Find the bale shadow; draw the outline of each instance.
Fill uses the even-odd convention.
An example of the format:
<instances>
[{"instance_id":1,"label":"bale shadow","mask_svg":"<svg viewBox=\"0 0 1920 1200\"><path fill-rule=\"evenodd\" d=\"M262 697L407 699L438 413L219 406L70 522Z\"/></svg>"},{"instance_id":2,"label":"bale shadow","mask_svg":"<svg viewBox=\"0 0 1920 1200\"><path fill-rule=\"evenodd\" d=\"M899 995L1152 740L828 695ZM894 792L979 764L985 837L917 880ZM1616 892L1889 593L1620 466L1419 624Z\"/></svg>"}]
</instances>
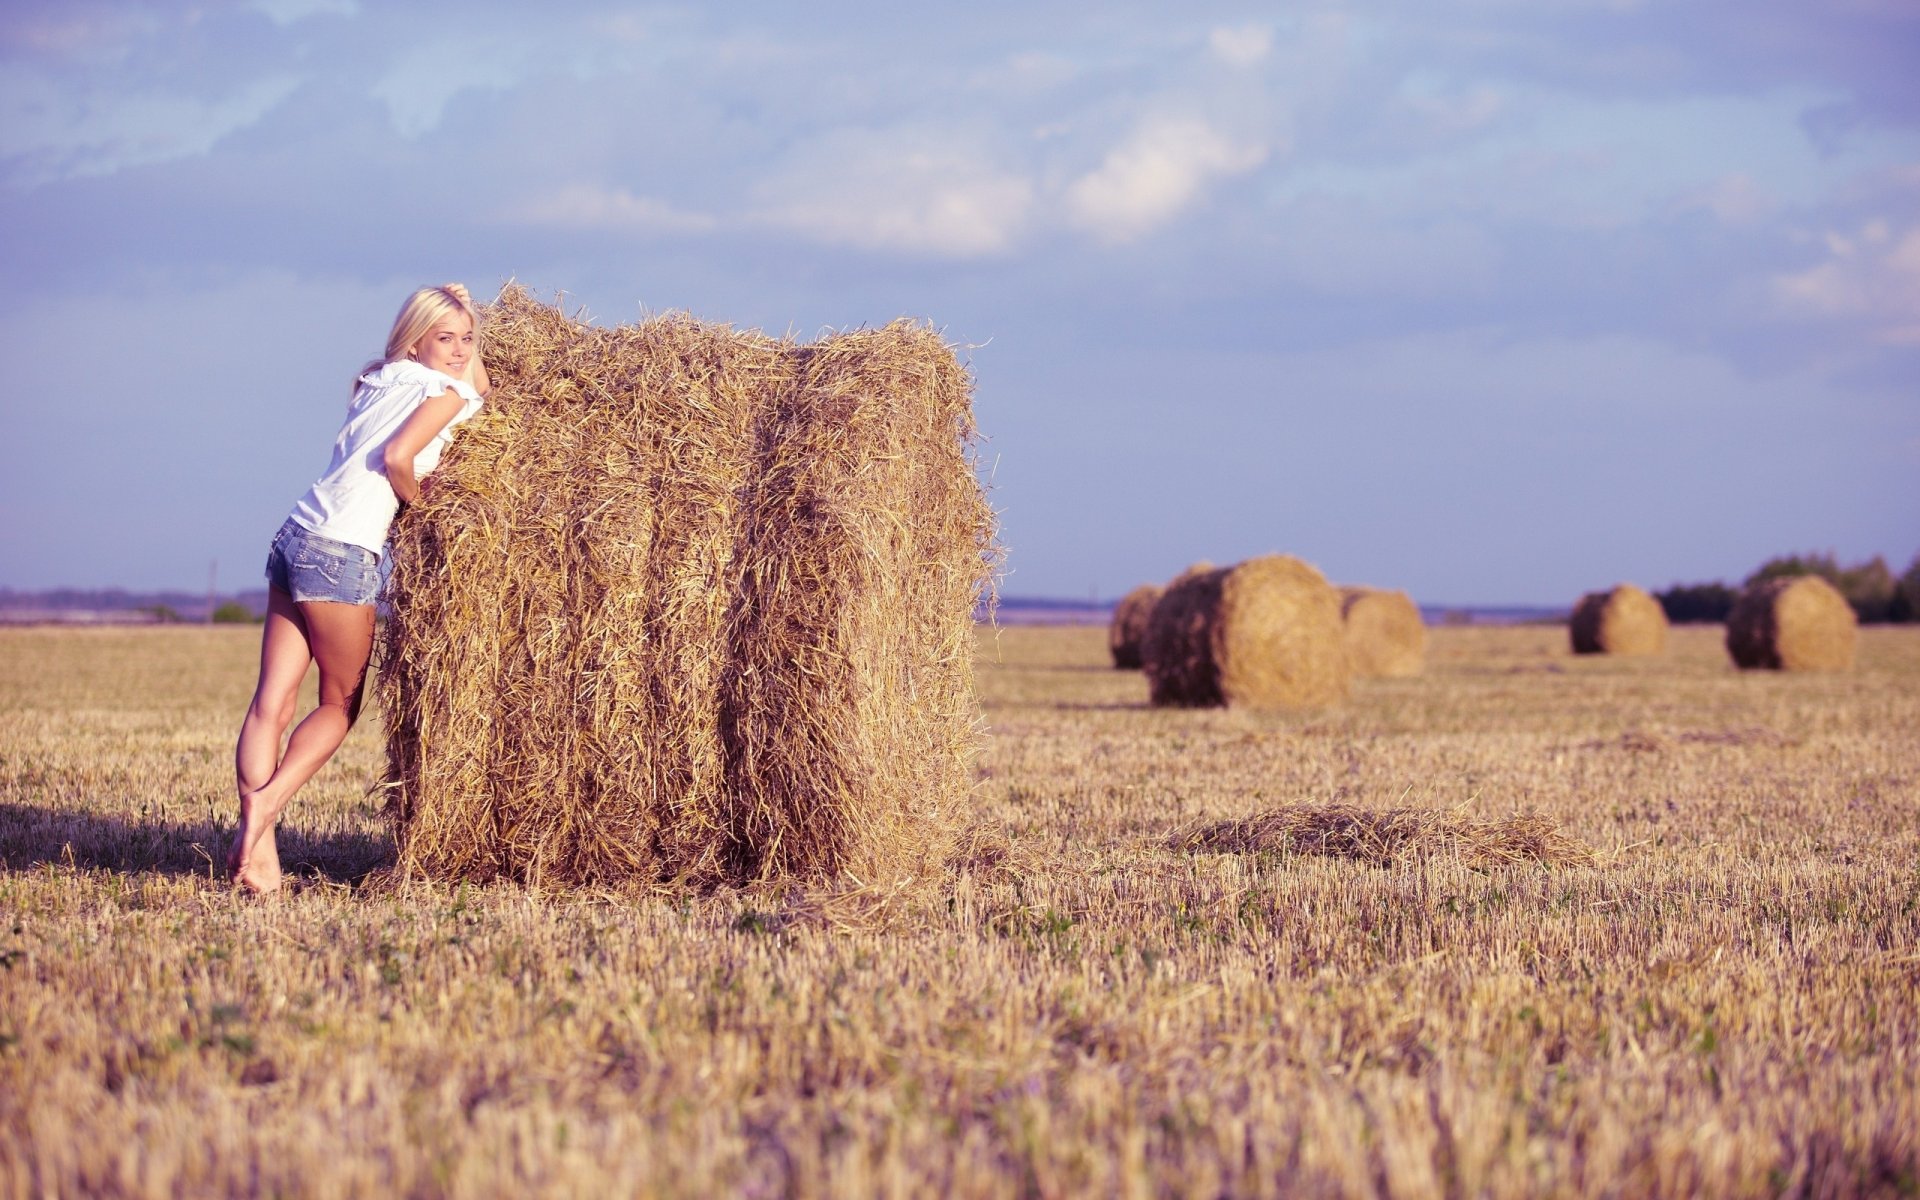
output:
<instances>
[{"instance_id":1,"label":"bale shadow","mask_svg":"<svg viewBox=\"0 0 1920 1200\"><path fill-rule=\"evenodd\" d=\"M14 803L0 803L0 870L17 871L48 864L128 873L151 872L174 875L218 875L234 829L207 821L183 822L156 821L96 813L64 811ZM391 838L355 832L313 833L283 823L277 831L283 868L288 874L353 885L395 858Z\"/></svg>"}]
</instances>

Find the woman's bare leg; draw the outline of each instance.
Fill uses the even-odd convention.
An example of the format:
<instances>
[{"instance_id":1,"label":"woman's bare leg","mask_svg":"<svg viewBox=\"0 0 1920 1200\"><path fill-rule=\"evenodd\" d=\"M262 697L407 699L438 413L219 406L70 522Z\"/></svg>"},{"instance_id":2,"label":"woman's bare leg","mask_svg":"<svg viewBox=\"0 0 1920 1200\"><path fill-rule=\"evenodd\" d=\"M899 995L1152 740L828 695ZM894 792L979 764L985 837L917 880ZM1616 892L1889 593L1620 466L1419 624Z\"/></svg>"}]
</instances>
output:
<instances>
[{"instance_id":1,"label":"woman's bare leg","mask_svg":"<svg viewBox=\"0 0 1920 1200\"><path fill-rule=\"evenodd\" d=\"M269 610L263 628L259 680L242 725L235 753L236 790L242 796L268 783L278 766L282 739L296 712L298 690L312 661L304 620L291 596L278 589L269 589ZM277 880L279 872L277 848L270 830L260 842L254 857L254 875L257 881ZM242 839L237 833L227 859L228 873L238 878L241 867Z\"/></svg>"},{"instance_id":2,"label":"woman's bare leg","mask_svg":"<svg viewBox=\"0 0 1920 1200\"><path fill-rule=\"evenodd\" d=\"M295 606L306 633L306 644L319 668L319 705L295 728L282 758L266 782L242 793L238 881L257 890L271 890L278 877L255 873L255 858L293 794L330 758L344 740L358 716L374 632L374 606L330 602L297 602Z\"/></svg>"}]
</instances>

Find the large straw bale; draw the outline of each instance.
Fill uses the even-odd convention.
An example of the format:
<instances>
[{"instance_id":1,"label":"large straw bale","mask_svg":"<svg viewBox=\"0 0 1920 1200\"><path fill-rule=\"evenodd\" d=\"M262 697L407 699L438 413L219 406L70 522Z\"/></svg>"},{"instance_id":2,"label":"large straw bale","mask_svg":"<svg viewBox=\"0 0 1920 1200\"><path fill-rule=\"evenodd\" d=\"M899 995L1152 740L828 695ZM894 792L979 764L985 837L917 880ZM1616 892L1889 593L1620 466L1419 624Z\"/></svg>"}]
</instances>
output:
<instances>
[{"instance_id":1,"label":"large straw bale","mask_svg":"<svg viewBox=\"0 0 1920 1200\"><path fill-rule=\"evenodd\" d=\"M1569 621L1573 653L1631 656L1657 655L1665 652L1668 624L1664 610L1656 599L1633 584L1622 583L1609 590L1585 594L1574 608Z\"/></svg>"},{"instance_id":2,"label":"large straw bale","mask_svg":"<svg viewBox=\"0 0 1920 1200\"><path fill-rule=\"evenodd\" d=\"M1768 669L1798 671L1850 671L1855 660L1858 625L1856 614L1838 589L1817 575L1765 579L1745 588L1728 617L1726 645L1733 662L1742 669Z\"/></svg>"},{"instance_id":3,"label":"large straw bale","mask_svg":"<svg viewBox=\"0 0 1920 1200\"><path fill-rule=\"evenodd\" d=\"M1187 573L1171 583L1153 610L1141 650L1153 704L1291 709L1326 706L1345 700L1350 684L1338 593L1315 568L1294 557L1275 555L1252 559L1229 568Z\"/></svg>"},{"instance_id":4,"label":"large straw bale","mask_svg":"<svg viewBox=\"0 0 1920 1200\"><path fill-rule=\"evenodd\" d=\"M1351 670L1355 676L1385 678L1418 676L1424 668L1428 636L1426 626L1417 605L1405 591L1343 586L1340 590L1345 638Z\"/></svg>"},{"instance_id":5,"label":"large straw bale","mask_svg":"<svg viewBox=\"0 0 1920 1200\"><path fill-rule=\"evenodd\" d=\"M1116 604L1109 626L1109 647L1114 667L1118 669L1138 669L1142 666L1141 645L1152 609L1164 590L1160 585L1144 584L1130 591Z\"/></svg>"},{"instance_id":6,"label":"large straw bale","mask_svg":"<svg viewBox=\"0 0 1920 1200\"><path fill-rule=\"evenodd\" d=\"M424 494L395 524L380 677L401 874L451 880L505 876L537 883L740 882L769 877L887 879L915 875L937 861L967 799L976 735L968 652L973 605L991 566L991 516L972 471L968 377L935 332L905 322L802 345L671 315L613 329L586 327L511 285L485 313L486 361L496 386L486 410L459 432Z\"/></svg>"}]
</instances>

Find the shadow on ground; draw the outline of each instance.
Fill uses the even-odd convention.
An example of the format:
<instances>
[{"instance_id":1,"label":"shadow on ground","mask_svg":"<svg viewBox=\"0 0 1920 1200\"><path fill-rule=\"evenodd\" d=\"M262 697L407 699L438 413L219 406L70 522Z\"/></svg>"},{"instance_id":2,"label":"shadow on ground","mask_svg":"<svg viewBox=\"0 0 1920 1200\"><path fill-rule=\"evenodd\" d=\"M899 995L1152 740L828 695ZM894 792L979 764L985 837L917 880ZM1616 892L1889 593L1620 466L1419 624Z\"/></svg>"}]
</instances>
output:
<instances>
[{"instance_id":1,"label":"shadow on ground","mask_svg":"<svg viewBox=\"0 0 1920 1200\"><path fill-rule=\"evenodd\" d=\"M218 827L207 821L181 823L50 809L13 803L0 803L0 870L19 871L46 864L131 873L148 872L181 875L217 874L233 833L231 825ZM391 838L360 833L313 833L283 823L278 835L283 868L290 874L346 884L356 883L394 858Z\"/></svg>"}]
</instances>

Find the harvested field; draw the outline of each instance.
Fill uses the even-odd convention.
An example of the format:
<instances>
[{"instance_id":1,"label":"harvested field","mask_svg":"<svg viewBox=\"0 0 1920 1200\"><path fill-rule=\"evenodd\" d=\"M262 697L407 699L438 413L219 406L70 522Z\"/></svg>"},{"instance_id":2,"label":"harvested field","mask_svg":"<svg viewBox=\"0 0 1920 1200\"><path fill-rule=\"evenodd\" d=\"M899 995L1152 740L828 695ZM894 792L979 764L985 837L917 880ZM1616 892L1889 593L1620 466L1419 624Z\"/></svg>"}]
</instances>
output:
<instances>
[{"instance_id":1,"label":"harvested field","mask_svg":"<svg viewBox=\"0 0 1920 1200\"><path fill-rule=\"evenodd\" d=\"M252 680L256 633L222 628L0 629L0 1195L892 1195L1493 1196L1903 1195L1920 1181L1920 767L1920 629L1867 627L1851 674L1740 673L1713 628L1677 627L1662 658L1574 657L1559 627L1433 629L1424 677L1357 681L1345 707L1310 713L1150 708L1144 677L1110 670L1104 627L1012 628L979 635L985 824L962 843L952 877L928 896L757 887L687 900L614 889L553 894L513 884L362 886L394 850L381 816L382 732L369 721L296 802L281 837L291 890L269 903L238 899L207 876L231 825L230 739ZM1594 855L1479 860L1457 829L1535 819ZM1317 814L1322 840L1265 836L1262 821L1284 812ZM1209 851L1174 845L1210 825L1245 835Z\"/></svg>"},{"instance_id":2,"label":"harvested field","mask_svg":"<svg viewBox=\"0 0 1920 1200\"><path fill-rule=\"evenodd\" d=\"M1480 867L1535 861L1550 865L1592 864L1592 850L1559 832L1551 823L1531 814L1486 821L1430 809L1371 810L1343 804L1292 806L1242 819L1212 822L1171 839L1175 848L1226 853L1300 853L1346 858L1382 866L1414 856L1456 857Z\"/></svg>"}]
</instances>

